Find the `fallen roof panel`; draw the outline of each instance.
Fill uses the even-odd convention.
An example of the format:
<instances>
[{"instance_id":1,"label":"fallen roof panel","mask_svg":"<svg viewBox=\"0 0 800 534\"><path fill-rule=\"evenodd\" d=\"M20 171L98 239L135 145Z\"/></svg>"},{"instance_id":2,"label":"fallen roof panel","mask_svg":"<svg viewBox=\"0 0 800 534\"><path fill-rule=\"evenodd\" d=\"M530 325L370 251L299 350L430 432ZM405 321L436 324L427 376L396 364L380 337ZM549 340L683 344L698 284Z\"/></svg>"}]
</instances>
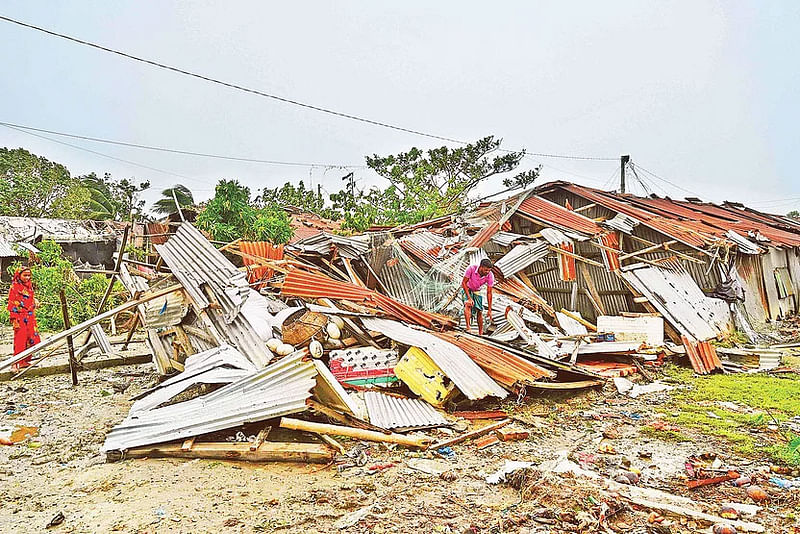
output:
<instances>
[{"instance_id":1,"label":"fallen roof panel","mask_svg":"<svg viewBox=\"0 0 800 534\"><path fill-rule=\"evenodd\" d=\"M397 429L403 430L444 426L449 424L446 418L429 404L423 400L406 398L391 395L378 392L369 391L364 394L370 424L389 430Z\"/></svg>"}]
</instances>

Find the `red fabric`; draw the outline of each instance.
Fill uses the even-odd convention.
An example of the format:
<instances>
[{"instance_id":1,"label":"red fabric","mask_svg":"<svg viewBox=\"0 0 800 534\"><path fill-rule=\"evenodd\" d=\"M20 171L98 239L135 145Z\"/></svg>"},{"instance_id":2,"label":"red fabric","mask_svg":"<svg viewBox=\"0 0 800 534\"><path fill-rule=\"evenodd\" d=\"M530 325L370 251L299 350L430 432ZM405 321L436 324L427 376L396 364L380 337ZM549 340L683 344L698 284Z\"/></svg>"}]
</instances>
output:
<instances>
[{"instance_id":1,"label":"red fabric","mask_svg":"<svg viewBox=\"0 0 800 534\"><path fill-rule=\"evenodd\" d=\"M10 315L10 321L14 331L14 351L15 355L40 342L40 338L34 312L35 307L34 290L30 281L26 282L21 279L21 273L29 269L22 269L16 270L10 290L7 308ZM30 356L18 362L24 366L30 363Z\"/></svg>"}]
</instances>

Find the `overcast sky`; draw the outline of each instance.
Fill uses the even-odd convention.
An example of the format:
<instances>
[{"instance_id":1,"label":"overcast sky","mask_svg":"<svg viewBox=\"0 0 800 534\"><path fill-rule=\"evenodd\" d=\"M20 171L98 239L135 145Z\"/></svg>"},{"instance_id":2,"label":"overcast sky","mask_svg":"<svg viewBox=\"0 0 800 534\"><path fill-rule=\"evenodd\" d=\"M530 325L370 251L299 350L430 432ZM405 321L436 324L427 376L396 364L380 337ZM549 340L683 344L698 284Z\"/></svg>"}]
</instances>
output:
<instances>
[{"instance_id":1,"label":"overcast sky","mask_svg":"<svg viewBox=\"0 0 800 534\"><path fill-rule=\"evenodd\" d=\"M796 58L800 37L800 1L757 2L665 1L507 2L431 1L373 2L104 2L7 0L0 4L0 14L99 44L276 95L370 119L456 139L473 140L490 133L504 139L503 147L541 153L610 158L630 153L633 162L679 187L642 173L652 191L678 198L695 194L712 201L739 200L776 213L800 208L800 184L795 161L800 148L800 63ZM0 21L0 121L46 129L178 149L271 160L341 165L364 165L364 155L397 153L412 147L441 146L444 142L344 119L207 83ZM67 165L73 174L110 172L115 176L150 180L154 189L145 196L151 202L163 188L180 182L195 190L197 200L210 197L219 178L236 178L255 190L302 179L336 192L347 169L324 167L290 167L189 157L59 138L64 142L167 172L138 167L0 126L0 146L21 147ZM618 187L619 161L525 158L525 168L544 163L541 181L563 179L597 187ZM362 186L382 183L370 170L355 169ZM501 190L501 177L482 185L483 194Z\"/></svg>"}]
</instances>

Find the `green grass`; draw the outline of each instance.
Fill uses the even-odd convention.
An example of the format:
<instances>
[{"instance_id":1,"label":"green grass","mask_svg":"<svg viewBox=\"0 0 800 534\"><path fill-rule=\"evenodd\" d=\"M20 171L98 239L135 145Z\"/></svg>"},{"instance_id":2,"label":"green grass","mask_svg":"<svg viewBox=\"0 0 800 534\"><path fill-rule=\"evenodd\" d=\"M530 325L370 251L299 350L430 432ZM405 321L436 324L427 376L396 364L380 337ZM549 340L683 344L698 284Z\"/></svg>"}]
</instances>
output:
<instances>
[{"instance_id":1,"label":"green grass","mask_svg":"<svg viewBox=\"0 0 800 534\"><path fill-rule=\"evenodd\" d=\"M720 438L734 445L737 452L745 456L762 457L766 454L772 461L800 466L800 454L790 450L784 438L773 432L759 431L773 422L772 417L780 421L800 415L800 377L789 375L779 377L762 374L739 374L698 377L687 369L670 366L665 371L668 377L690 387L673 392L671 403L665 407L665 419L682 427L694 429L703 434ZM740 413L717 406L718 401L727 401L752 409L755 413Z\"/></svg>"}]
</instances>

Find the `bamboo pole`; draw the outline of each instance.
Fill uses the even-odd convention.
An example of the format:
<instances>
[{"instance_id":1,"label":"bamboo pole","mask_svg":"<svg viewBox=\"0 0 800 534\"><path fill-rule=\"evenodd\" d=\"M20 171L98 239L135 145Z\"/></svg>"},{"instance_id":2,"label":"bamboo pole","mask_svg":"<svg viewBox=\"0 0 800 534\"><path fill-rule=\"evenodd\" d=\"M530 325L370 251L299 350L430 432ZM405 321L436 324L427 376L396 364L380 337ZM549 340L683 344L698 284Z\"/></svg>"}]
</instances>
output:
<instances>
[{"instance_id":1,"label":"bamboo pole","mask_svg":"<svg viewBox=\"0 0 800 534\"><path fill-rule=\"evenodd\" d=\"M73 386L77 386L78 384L76 363L75 358L75 354L72 336L67 336L66 340L67 342L69 357L69 367ZM62 289L59 293L59 299L60 297L62 315L65 329L69 330L71 326L65 293Z\"/></svg>"},{"instance_id":2,"label":"bamboo pole","mask_svg":"<svg viewBox=\"0 0 800 534\"><path fill-rule=\"evenodd\" d=\"M597 327L591 323L569 311L563 308L559 311L568 317L569 317L577 321L583 325L590 330L595 332L597 331Z\"/></svg>"},{"instance_id":3,"label":"bamboo pole","mask_svg":"<svg viewBox=\"0 0 800 534\"><path fill-rule=\"evenodd\" d=\"M283 417L279 426L286 429L305 431L320 434L345 436L368 441L372 441L394 443L410 447L425 449L431 441L429 438L416 438L395 433L385 434L378 432L348 427L306 421Z\"/></svg>"},{"instance_id":4,"label":"bamboo pole","mask_svg":"<svg viewBox=\"0 0 800 534\"><path fill-rule=\"evenodd\" d=\"M128 302L76 325L70 328L41 341L40 343L29 348L15 355L0 362L0 370L5 368L56 343L85 330L92 326L110 318L120 313L136 307L139 305L154 299L182 289L182 285L175 285Z\"/></svg>"},{"instance_id":5,"label":"bamboo pole","mask_svg":"<svg viewBox=\"0 0 800 534\"><path fill-rule=\"evenodd\" d=\"M486 426L450 439L436 443L430 446L430 448L435 450L444 447L460 443L464 441L476 438L494 431L507 425L512 421L509 419L505 419L503 420Z\"/></svg>"}]
</instances>

